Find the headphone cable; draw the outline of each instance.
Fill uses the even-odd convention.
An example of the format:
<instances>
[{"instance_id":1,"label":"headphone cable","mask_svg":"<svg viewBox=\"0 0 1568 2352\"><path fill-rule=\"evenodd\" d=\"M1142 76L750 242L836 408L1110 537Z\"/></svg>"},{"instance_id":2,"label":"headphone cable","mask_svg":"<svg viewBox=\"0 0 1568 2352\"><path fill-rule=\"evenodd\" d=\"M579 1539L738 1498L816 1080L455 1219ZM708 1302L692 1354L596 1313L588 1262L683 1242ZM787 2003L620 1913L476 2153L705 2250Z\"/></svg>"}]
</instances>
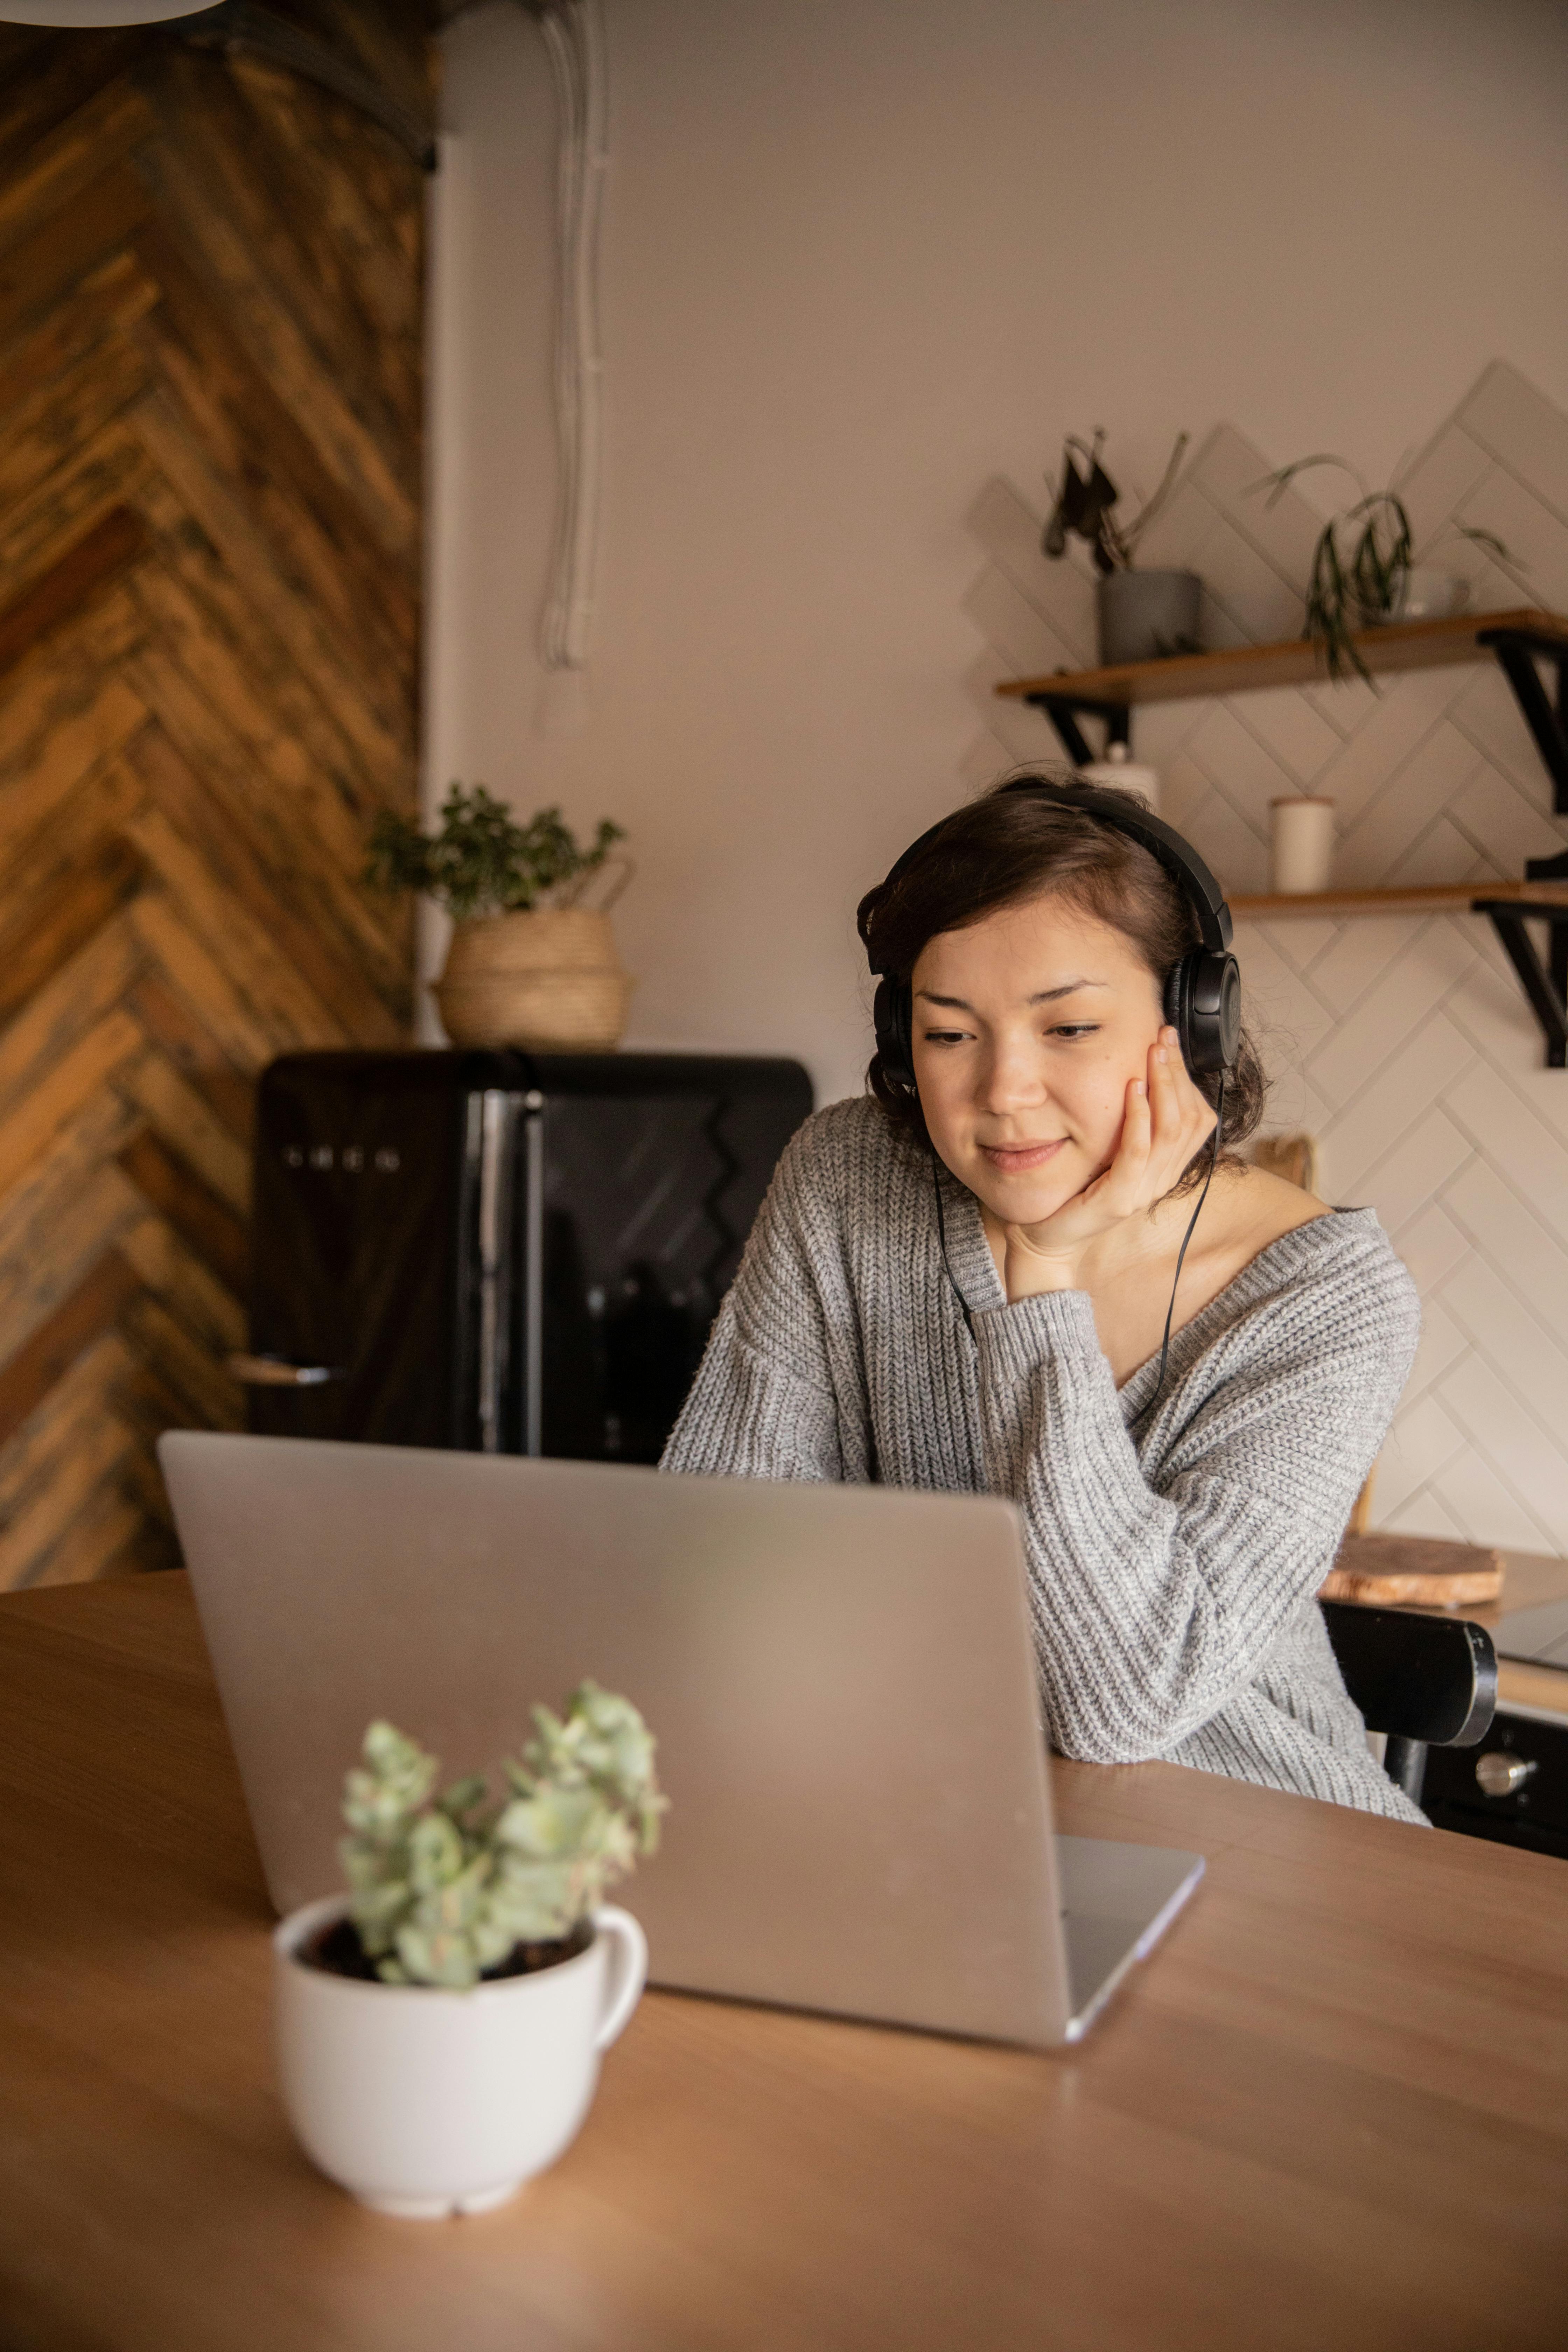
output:
<instances>
[{"instance_id":1,"label":"headphone cable","mask_svg":"<svg viewBox=\"0 0 1568 2352\"><path fill-rule=\"evenodd\" d=\"M1223 1122L1226 1072L1220 1070L1215 1119L1207 1173L1180 1248L1163 1331L1157 1379L1150 1398L1134 1417L1134 1425L1152 1411L1163 1388L1167 1366L1174 1307L1185 1256L1212 1181L1217 1161Z\"/></svg>"},{"instance_id":2,"label":"headphone cable","mask_svg":"<svg viewBox=\"0 0 1568 2352\"><path fill-rule=\"evenodd\" d=\"M965 1297L953 1274L948 1250L943 1206L941 1187L939 1158L933 1144L929 1144L931 1159L934 1197L941 1253L949 1285L958 1301L971 1340L976 1346L972 1312Z\"/></svg>"}]
</instances>

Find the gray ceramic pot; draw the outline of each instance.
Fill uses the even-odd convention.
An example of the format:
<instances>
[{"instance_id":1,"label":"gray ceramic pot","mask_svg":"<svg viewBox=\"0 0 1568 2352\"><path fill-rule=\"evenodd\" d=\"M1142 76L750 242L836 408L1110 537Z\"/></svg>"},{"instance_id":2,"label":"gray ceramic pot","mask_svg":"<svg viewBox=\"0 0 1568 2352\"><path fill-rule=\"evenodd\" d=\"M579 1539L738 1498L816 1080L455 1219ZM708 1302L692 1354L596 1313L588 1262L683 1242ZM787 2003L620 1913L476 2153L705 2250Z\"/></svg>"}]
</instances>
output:
<instances>
[{"instance_id":1,"label":"gray ceramic pot","mask_svg":"<svg viewBox=\"0 0 1568 2352\"><path fill-rule=\"evenodd\" d=\"M1187 571L1116 571L1097 583L1100 666L1142 662L1199 649L1199 614L1201 583L1197 574Z\"/></svg>"}]
</instances>

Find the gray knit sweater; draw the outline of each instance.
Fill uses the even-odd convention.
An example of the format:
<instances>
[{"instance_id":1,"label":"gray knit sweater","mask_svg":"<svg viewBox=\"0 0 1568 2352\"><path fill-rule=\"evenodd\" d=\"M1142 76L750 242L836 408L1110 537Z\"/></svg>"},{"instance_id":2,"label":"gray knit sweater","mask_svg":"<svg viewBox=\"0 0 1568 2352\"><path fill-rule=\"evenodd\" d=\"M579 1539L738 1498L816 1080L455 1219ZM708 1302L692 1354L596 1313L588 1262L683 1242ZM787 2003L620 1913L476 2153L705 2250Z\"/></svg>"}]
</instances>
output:
<instances>
[{"instance_id":1,"label":"gray knit sweater","mask_svg":"<svg viewBox=\"0 0 1568 2352\"><path fill-rule=\"evenodd\" d=\"M1370 1210L1323 1215L1273 1242L1173 1339L1165 1389L1152 1413L1135 1422L1156 1383L1157 1358L1117 1389L1085 1293L1062 1291L1007 1305L973 1194L942 1171L952 1274L973 1311L973 1342L939 1253L932 1161L867 1100L847 1100L808 1119L783 1158L662 1465L672 1472L861 1482L1008 1496L1020 1508L1043 1706L1053 1744L1068 1757L1115 1764L1158 1758L1414 1822L1422 1819L1370 1757L1314 1599L1410 1370L1419 1323L1415 1286Z\"/></svg>"}]
</instances>

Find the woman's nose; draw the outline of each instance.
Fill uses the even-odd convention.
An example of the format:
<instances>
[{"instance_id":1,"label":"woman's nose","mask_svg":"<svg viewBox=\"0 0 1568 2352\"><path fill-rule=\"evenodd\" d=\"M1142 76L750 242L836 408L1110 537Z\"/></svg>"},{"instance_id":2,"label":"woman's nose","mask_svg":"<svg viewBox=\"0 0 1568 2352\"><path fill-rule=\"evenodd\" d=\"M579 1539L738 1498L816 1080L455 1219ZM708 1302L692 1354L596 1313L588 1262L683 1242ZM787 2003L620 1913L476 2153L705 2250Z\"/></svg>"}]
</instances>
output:
<instances>
[{"instance_id":1,"label":"woman's nose","mask_svg":"<svg viewBox=\"0 0 1568 2352\"><path fill-rule=\"evenodd\" d=\"M981 1079L981 1098L984 1108L997 1114L1024 1107L1035 1107L1046 1100L1048 1091L1033 1035L1014 1038L999 1037L994 1043Z\"/></svg>"}]
</instances>

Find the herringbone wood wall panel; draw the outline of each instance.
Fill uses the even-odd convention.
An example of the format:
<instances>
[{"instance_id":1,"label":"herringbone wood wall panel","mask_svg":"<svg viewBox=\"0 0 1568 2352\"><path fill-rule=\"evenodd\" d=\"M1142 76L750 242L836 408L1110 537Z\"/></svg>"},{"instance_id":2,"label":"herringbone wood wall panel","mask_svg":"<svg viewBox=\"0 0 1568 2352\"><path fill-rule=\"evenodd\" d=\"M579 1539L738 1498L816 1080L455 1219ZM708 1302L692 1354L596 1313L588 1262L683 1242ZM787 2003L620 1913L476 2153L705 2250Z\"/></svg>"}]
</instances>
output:
<instances>
[{"instance_id":1,"label":"herringbone wood wall panel","mask_svg":"<svg viewBox=\"0 0 1568 2352\"><path fill-rule=\"evenodd\" d=\"M254 1074L280 1050L405 1041L412 1006L408 918L361 886L366 829L376 809L415 805L421 470L422 177L383 131L317 88L275 69L188 50L174 32L44 34L0 27L0 1588L105 1575L175 1557L152 1442L168 1425L237 1425L243 1402L222 1361L245 1338L249 1127ZM285 12L423 113L430 105L424 6L416 0L300 0Z\"/></svg>"}]
</instances>

